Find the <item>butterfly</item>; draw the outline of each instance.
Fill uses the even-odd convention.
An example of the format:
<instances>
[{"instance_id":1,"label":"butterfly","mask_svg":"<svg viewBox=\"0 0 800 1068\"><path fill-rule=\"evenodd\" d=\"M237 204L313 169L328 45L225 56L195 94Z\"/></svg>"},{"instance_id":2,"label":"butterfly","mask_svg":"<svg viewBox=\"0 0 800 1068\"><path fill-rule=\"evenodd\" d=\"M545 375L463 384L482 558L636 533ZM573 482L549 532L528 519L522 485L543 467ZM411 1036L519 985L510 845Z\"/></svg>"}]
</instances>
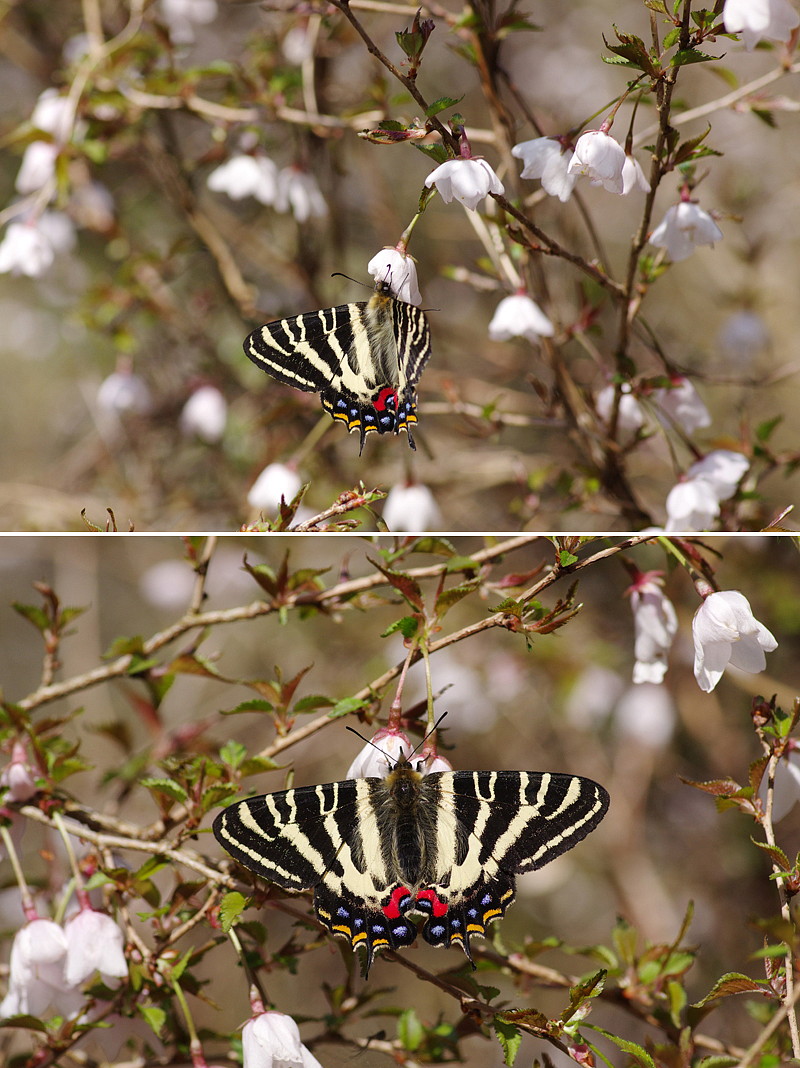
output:
<instances>
[{"instance_id":1,"label":"butterfly","mask_svg":"<svg viewBox=\"0 0 800 1068\"><path fill-rule=\"evenodd\" d=\"M470 938L485 935L488 923L502 915L514 899L516 875L538 869L575 845L599 824L610 802L606 790L590 779L561 773L510 771L452 771L423 774L424 760L415 767L403 758L393 765L386 778L353 779L252 797L227 807L215 819L213 829L218 841L238 862L287 891L313 890L316 917L333 933L364 949L362 973L366 979L377 952L410 945L419 934L411 913L425 918L421 936L432 946L459 946L471 962Z\"/></svg>"},{"instance_id":2,"label":"butterfly","mask_svg":"<svg viewBox=\"0 0 800 1068\"><path fill-rule=\"evenodd\" d=\"M246 355L258 366L279 381L306 392L319 392L323 408L360 436L360 453L368 433L407 432L410 448L415 449L410 427L417 422L415 386L431 353L430 332L426 314L413 305L394 298L389 281L379 280L369 301L349 303L270 322L249 335L243 344Z\"/></svg>"}]
</instances>

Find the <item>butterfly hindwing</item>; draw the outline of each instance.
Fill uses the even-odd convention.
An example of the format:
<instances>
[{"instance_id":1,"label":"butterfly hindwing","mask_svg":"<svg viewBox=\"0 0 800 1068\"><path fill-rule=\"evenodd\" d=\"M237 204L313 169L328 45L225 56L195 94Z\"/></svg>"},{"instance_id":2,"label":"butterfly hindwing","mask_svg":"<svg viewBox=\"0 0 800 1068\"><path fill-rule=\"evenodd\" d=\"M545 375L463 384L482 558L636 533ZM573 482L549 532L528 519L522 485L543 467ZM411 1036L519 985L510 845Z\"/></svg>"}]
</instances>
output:
<instances>
[{"instance_id":1,"label":"butterfly hindwing","mask_svg":"<svg viewBox=\"0 0 800 1068\"><path fill-rule=\"evenodd\" d=\"M377 951L409 945L418 934L411 913L425 917L422 935L432 946L459 945L470 959L470 937L484 935L491 920L501 917L514 898L516 875L539 868L572 847L597 826L608 808L607 791L591 780L567 774L515 772L462 771L422 774L400 761L386 778L359 779L291 790L253 798L234 804L217 816L213 829L222 846L243 864L276 884L292 891L314 889L314 908L320 920L334 933L365 949L365 976Z\"/></svg>"},{"instance_id":2,"label":"butterfly hindwing","mask_svg":"<svg viewBox=\"0 0 800 1068\"><path fill-rule=\"evenodd\" d=\"M415 446L408 427L417 421L415 385L431 352L429 327L424 312L393 297L387 282L379 282L371 301L351 303L270 322L249 335L243 344L246 356L277 380L306 392L319 392L322 405L336 420L344 422L350 431L359 431L362 449L367 434L407 431L411 448Z\"/></svg>"}]
</instances>

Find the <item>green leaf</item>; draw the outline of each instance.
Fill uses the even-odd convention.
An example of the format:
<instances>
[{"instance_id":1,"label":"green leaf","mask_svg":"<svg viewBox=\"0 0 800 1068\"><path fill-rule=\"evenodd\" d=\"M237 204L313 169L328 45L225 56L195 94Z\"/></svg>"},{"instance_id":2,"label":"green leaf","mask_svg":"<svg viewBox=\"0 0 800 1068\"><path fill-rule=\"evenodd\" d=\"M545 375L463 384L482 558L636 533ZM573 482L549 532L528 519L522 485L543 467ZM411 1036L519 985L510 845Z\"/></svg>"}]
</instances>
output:
<instances>
[{"instance_id":1,"label":"green leaf","mask_svg":"<svg viewBox=\"0 0 800 1068\"><path fill-rule=\"evenodd\" d=\"M141 655L143 651L143 637L140 635L130 637L121 636L115 639L107 650L103 655L104 659L113 659L122 656L132 654L137 654Z\"/></svg>"},{"instance_id":2,"label":"green leaf","mask_svg":"<svg viewBox=\"0 0 800 1068\"><path fill-rule=\"evenodd\" d=\"M684 49L676 52L671 61L670 65L674 67L696 63L711 62L717 58L703 53L695 49Z\"/></svg>"},{"instance_id":3,"label":"green leaf","mask_svg":"<svg viewBox=\"0 0 800 1068\"><path fill-rule=\"evenodd\" d=\"M369 702L360 698L352 697L342 699L336 703L328 715L331 719L338 718L349 714L367 706Z\"/></svg>"},{"instance_id":4,"label":"green leaf","mask_svg":"<svg viewBox=\"0 0 800 1068\"><path fill-rule=\"evenodd\" d=\"M185 802L188 797L186 790L173 780L165 778L145 778L138 781L146 788L166 795L178 802Z\"/></svg>"},{"instance_id":5,"label":"green leaf","mask_svg":"<svg viewBox=\"0 0 800 1068\"><path fill-rule=\"evenodd\" d=\"M441 619L449 609L482 585L482 579L476 578L462 583L445 590L436 598L435 609L437 616Z\"/></svg>"},{"instance_id":6,"label":"green leaf","mask_svg":"<svg viewBox=\"0 0 800 1068\"><path fill-rule=\"evenodd\" d=\"M492 1023L495 1033L503 1050L504 1062L510 1068L514 1063L522 1041L522 1037L518 1028L495 1017Z\"/></svg>"},{"instance_id":7,"label":"green leaf","mask_svg":"<svg viewBox=\"0 0 800 1068\"><path fill-rule=\"evenodd\" d=\"M425 1037L425 1030L414 1009L407 1009L400 1014L397 1023L397 1036L404 1049L413 1053L419 1048Z\"/></svg>"},{"instance_id":8,"label":"green leaf","mask_svg":"<svg viewBox=\"0 0 800 1068\"><path fill-rule=\"evenodd\" d=\"M410 640L417 632L419 628L419 619L415 616L406 616L396 621L387 628L380 636L387 637L394 633L400 631L405 639Z\"/></svg>"},{"instance_id":9,"label":"green leaf","mask_svg":"<svg viewBox=\"0 0 800 1068\"><path fill-rule=\"evenodd\" d=\"M698 1008L713 1000L738 994L757 992L763 994L771 993L764 983L760 983L741 973L735 972L729 972L720 977L706 996L693 1004L692 1008ZM785 947L781 947L781 955L785 955Z\"/></svg>"},{"instance_id":10,"label":"green leaf","mask_svg":"<svg viewBox=\"0 0 800 1068\"><path fill-rule=\"evenodd\" d=\"M33 1016L25 1014L17 1015L0 1019L0 1028L10 1028L17 1027L36 1031L42 1033L47 1033L47 1028L41 1020Z\"/></svg>"},{"instance_id":11,"label":"green leaf","mask_svg":"<svg viewBox=\"0 0 800 1068\"><path fill-rule=\"evenodd\" d=\"M558 555L559 562L560 566L566 568L572 566L578 562L578 557L566 550L561 550Z\"/></svg>"},{"instance_id":12,"label":"green leaf","mask_svg":"<svg viewBox=\"0 0 800 1068\"><path fill-rule=\"evenodd\" d=\"M239 892L233 891L224 895L219 907L219 913L220 921L223 931L227 934L238 919L241 914L248 905L248 900Z\"/></svg>"},{"instance_id":13,"label":"green leaf","mask_svg":"<svg viewBox=\"0 0 800 1068\"><path fill-rule=\"evenodd\" d=\"M657 1068L652 1058L643 1047L636 1043L613 1034L596 1025L588 1024L582 1025L601 1035L614 1044L621 1050L631 1055L638 1064L645 1068Z\"/></svg>"},{"instance_id":14,"label":"green leaf","mask_svg":"<svg viewBox=\"0 0 800 1068\"><path fill-rule=\"evenodd\" d=\"M12 602L12 608L19 614L25 618L35 626L40 632L44 633L50 627L50 621L45 611L41 608L37 606L29 605L18 602Z\"/></svg>"},{"instance_id":15,"label":"green leaf","mask_svg":"<svg viewBox=\"0 0 800 1068\"><path fill-rule=\"evenodd\" d=\"M245 758L247 754L247 748L241 743L230 739L220 750L220 759L227 765L236 770Z\"/></svg>"},{"instance_id":16,"label":"green leaf","mask_svg":"<svg viewBox=\"0 0 800 1068\"><path fill-rule=\"evenodd\" d=\"M231 715L249 712L270 712L274 711L274 706L268 701L261 699L253 699L242 702L232 709L226 710L221 710L221 715Z\"/></svg>"},{"instance_id":17,"label":"green leaf","mask_svg":"<svg viewBox=\"0 0 800 1068\"><path fill-rule=\"evenodd\" d=\"M756 438L759 442L764 443L770 438L773 432L782 421L784 417L781 414L759 424L756 429L755 434Z\"/></svg>"},{"instance_id":18,"label":"green leaf","mask_svg":"<svg viewBox=\"0 0 800 1068\"><path fill-rule=\"evenodd\" d=\"M247 759L243 762L239 770L242 776L248 776L278 769L280 765L270 758L258 756L254 756Z\"/></svg>"},{"instance_id":19,"label":"green leaf","mask_svg":"<svg viewBox=\"0 0 800 1068\"><path fill-rule=\"evenodd\" d=\"M311 712L324 707L332 707L334 703L330 698L324 695L309 695L296 701L292 707L293 712L298 713L302 713Z\"/></svg>"},{"instance_id":20,"label":"green leaf","mask_svg":"<svg viewBox=\"0 0 800 1068\"><path fill-rule=\"evenodd\" d=\"M450 107L457 105L464 98L463 95L457 98L445 96L439 98L435 101L426 109L425 113L427 117L431 117Z\"/></svg>"}]
</instances>

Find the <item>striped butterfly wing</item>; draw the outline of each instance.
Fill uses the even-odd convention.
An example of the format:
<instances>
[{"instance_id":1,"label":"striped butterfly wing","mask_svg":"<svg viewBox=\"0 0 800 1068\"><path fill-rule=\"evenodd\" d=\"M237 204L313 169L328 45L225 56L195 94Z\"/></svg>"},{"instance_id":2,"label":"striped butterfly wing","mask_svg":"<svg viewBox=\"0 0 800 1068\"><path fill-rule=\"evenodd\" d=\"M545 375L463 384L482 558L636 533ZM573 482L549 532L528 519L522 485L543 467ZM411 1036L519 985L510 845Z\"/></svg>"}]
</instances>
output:
<instances>
[{"instance_id":1,"label":"striped butterfly wing","mask_svg":"<svg viewBox=\"0 0 800 1068\"><path fill-rule=\"evenodd\" d=\"M249 335L243 346L247 357L276 379L305 392L319 392L322 405L335 419L344 422L349 431L359 431L362 451L367 434L407 431L411 448L415 448L409 426L417 421L415 386L431 351L429 329L425 315L415 307L391 297L389 283L379 282L371 301L346 304L268 323Z\"/></svg>"},{"instance_id":2,"label":"striped butterfly wing","mask_svg":"<svg viewBox=\"0 0 800 1068\"><path fill-rule=\"evenodd\" d=\"M214 832L225 849L246 866L288 890L313 889L316 915L332 932L366 948L362 974L367 975L376 951L409 945L418 934L410 913L426 916L422 936L433 946L459 945L470 959L470 937L485 934L487 924L503 914L514 898L516 875L541 867L576 844L600 823L608 806L608 793L592 780L565 774L513 772L451 772L422 775L401 762L386 779L361 779L297 789L244 800L223 811L214 822Z\"/></svg>"},{"instance_id":3,"label":"striped butterfly wing","mask_svg":"<svg viewBox=\"0 0 800 1068\"><path fill-rule=\"evenodd\" d=\"M423 938L434 946L459 944L470 960L469 938L474 935L484 936L488 923L502 915L514 899L516 876L540 868L574 846L597 826L606 813L610 799L604 788L590 779L567 774L514 772L471 772L457 771L428 776L425 785L435 796L439 818L439 847L431 884L417 894L417 903L429 917L423 928Z\"/></svg>"}]
</instances>

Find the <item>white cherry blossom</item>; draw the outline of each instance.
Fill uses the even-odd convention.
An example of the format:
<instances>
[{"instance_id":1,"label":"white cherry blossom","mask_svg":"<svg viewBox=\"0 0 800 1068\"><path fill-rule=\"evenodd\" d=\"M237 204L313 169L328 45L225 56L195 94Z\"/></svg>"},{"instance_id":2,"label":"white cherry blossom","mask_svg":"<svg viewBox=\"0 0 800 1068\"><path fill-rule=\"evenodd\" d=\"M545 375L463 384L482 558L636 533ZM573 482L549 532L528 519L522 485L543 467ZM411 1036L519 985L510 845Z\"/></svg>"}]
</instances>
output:
<instances>
[{"instance_id":1,"label":"white cherry blossom","mask_svg":"<svg viewBox=\"0 0 800 1068\"><path fill-rule=\"evenodd\" d=\"M692 627L695 653L694 674L701 689L707 693L713 690L729 665L749 673L762 672L766 666L766 653L777 648L777 641L768 629L755 618L747 598L739 591L713 592L704 600L694 617Z\"/></svg>"},{"instance_id":2,"label":"white cherry blossom","mask_svg":"<svg viewBox=\"0 0 800 1068\"><path fill-rule=\"evenodd\" d=\"M491 340L502 341L519 336L536 342L542 337L552 337L555 332L553 324L530 296L522 292L503 298L498 305L488 328L488 334Z\"/></svg>"},{"instance_id":3,"label":"white cherry blossom","mask_svg":"<svg viewBox=\"0 0 800 1068\"><path fill-rule=\"evenodd\" d=\"M248 504L253 508L268 513L276 512L280 507L282 498L286 504L291 502L301 488L302 482L297 472L285 464L281 463L272 463L263 469L249 491L247 497Z\"/></svg>"},{"instance_id":4,"label":"white cherry blossom","mask_svg":"<svg viewBox=\"0 0 800 1068\"><path fill-rule=\"evenodd\" d=\"M368 263L367 270L376 282L388 282L396 299L418 306L423 302L418 284L417 270L414 259L409 255L391 247L386 247L376 254Z\"/></svg>"},{"instance_id":5,"label":"white cherry blossom","mask_svg":"<svg viewBox=\"0 0 800 1068\"><path fill-rule=\"evenodd\" d=\"M692 201L682 201L668 209L662 221L650 235L649 242L656 247L665 248L673 262L678 262L687 258L701 245L712 245L723 238L723 234L711 216Z\"/></svg>"},{"instance_id":6,"label":"white cherry blossom","mask_svg":"<svg viewBox=\"0 0 800 1068\"><path fill-rule=\"evenodd\" d=\"M636 398L631 391L630 385L626 383L622 386L618 410L617 423L618 429L630 433L636 433L645 423L644 411ZM610 423L615 393L615 385L608 385L598 392L595 402L597 413L606 424Z\"/></svg>"},{"instance_id":7,"label":"white cherry blossom","mask_svg":"<svg viewBox=\"0 0 800 1068\"><path fill-rule=\"evenodd\" d=\"M232 199L237 200L252 196L262 204L269 205L274 203L278 195L278 169L271 159L264 155L236 154L209 174L207 180L207 187L215 192L224 193Z\"/></svg>"},{"instance_id":8,"label":"white cherry blossom","mask_svg":"<svg viewBox=\"0 0 800 1068\"><path fill-rule=\"evenodd\" d=\"M353 760L345 776L346 779L377 777L384 778L389 774L396 763L402 759L407 759L413 748L410 738L402 731L387 727L378 730Z\"/></svg>"},{"instance_id":9,"label":"white cherry blossom","mask_svg":"<svg viewBox=\"0 0 800 1068\"><path fill-rule=\"evenodd\" d=\"M745 47L749 52L763 39L781 42L787 42L792 31L800 22L800 15L787 0L726 0L723 10L723 20L727 31L733 33L741 33Z\"/></svg>"},{"instance_id":10,"label":"white cherry blossom","mask_svg":"<svg viewBox=\"0 0 800 1068\"><path fill-rule=\"evenodd\" d=\"M455 199L471 210L475 210L480 202L490 193L503 194L504 186L487 161L481 158L467 159L462 158L449 160L439 166L426 177L425 184L429 188L435 185L445 204Z\"/></svg>"},{"instance_id":11,"label":"white cherry blossom","mask_svg":"<svg viewBox=\"0 0 800 1068\"><path fill-rule=\"evenodd\" d=\"M631 155L626 154L622 172L622 178L623 184L622 195L628 195L637 188L645 192L649 192L651 188L649 181L645 175L641 166L637 159Z\"/></svg>"},{"instance_id":12,"label":"white cherry blossom","mask_svg":"<svg viewBox=\"0 0 800 1068\"><path fill-rule=\"evenodd\" d=\"M278 176L278 187L274 207L279 211L291 210L296 220L302 224L313 218L322 218L328 214L328 208L317 181L313 174L295 166L290 166L281 170Z\"/></svg>"},{"instance_id":13,"label":"white cherry blossom","mask_svg":"<svg viewBox=\"0 0 800 1068\"><path fill-rule=\"evenodd\" d=\"M635 640L634 652L636 660L633 671L633 684L649 683L660 684L663 680L667 667L667 658L678 627L677 616L673 605L663 593L662 582L657 574L650 572L638 576L630 591L632 609L634 614Z\"/></svg>"},{"instance_id":14,"label":"white cherry blossom","mask_svg":"<svg viewBox=\"0 0 800 1068\"><path fill-rule=\"evenodd\" d=\"M128 968L124 953L124 938L122 930L110 916L84 905L65 925L67 949L64 972L65 982L70 986L76 986L82 983L98 970L108 986L110 980L128 978Z\"/></svg>"},{"instance_id":15,"label":"white cherry blossom","mask_svg":"<svg viewBox=\"0 0 800 1068\"><path fill-rule=\"evenodd\" d=\"M659 420L669 426L669 417L691 436L696 430L711 426L711 416L690 379L684 376L673 376L670 387L655 389L651 397L657 403Z\"/></svg>"},{"instance_id":16,"label":"white cherry blossom","mask_svg":"<svg viewBox=\"0 0 800 1068\"><path fill-rule=\"evenodd\" d=\"M389 530L397 532L419 532L441 528L442 517L433 493L426 485L419 483L398 483L391 488L385 500L382 515L383 520Z\"/></svg>"},{"instance_id":17,"label":"white cherry blossom","mask_svg":"<svg viewBox=\"0 0 800 1068\"><path fill-rule=\"evenodd\" d=\"M720 499L711 483L702 477L678 482L670 491L666 500L667 519L665 528L666 532L696 532L710 529L720 512Z\"/></svg>"},{"instance_id":18,"label":"white cherry blossom","mask_svg":"<svg viewBox=\"0 0 800 1068\"><path fill-rule=\"evenodd\" d=\"M180 414L180 424L182 432L188 436L197 436L203 441L211 444L220 441L224 433L227 420L227 402L219 389L211 385L203 385L194 391L185 404Z\"/></svg>"},{"instance_id":19,"label":"white cherry blossom","mask_svg":"<svg viewBox=\"0 0 800 1068\"><path fill-rule=\"evenodd\" d=\"M569 174L586 175L594 185L602 185L606 190L621 195L624 189L623 170L626 159L625 152L615 139L602 130L591 130L582 134L575 145L574 154L568 168Z\"/></svg>"},{"instance_id":20,"label":"white cherry blossom","mask_svg":"<svg viewBox=\"0 0 800 1068\"><path fill-rule=\"evenodd\" d=\"M523 161L522 179L540 179L542 187L549 195L557 197L562 203L569 200L578 177L569 170L573 155L573 148L565 147L555 138L541 137L516 144L511 151L513 156Z\"/></svg>"}]
</instances>

